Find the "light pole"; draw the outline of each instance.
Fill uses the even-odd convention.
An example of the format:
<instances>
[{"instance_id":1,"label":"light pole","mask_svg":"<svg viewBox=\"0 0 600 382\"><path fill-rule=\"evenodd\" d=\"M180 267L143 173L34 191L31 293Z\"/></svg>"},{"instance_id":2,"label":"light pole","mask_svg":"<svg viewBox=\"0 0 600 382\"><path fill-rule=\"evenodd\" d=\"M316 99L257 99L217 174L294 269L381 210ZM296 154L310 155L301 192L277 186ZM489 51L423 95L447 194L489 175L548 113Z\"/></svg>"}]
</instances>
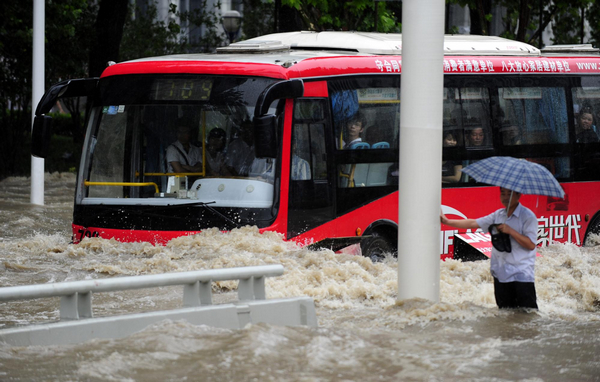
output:
<instances>
[{"instance_id":1,"label":"light pole","mask_svg":"<svg viewBox=\"0 0 600 382\"><path fill-rule=\"evenodd\" d=\"M222 25L224 29L228 36L230 44L233 43L240 29L241 25L241 16L239 12L234 10L230 10L232 11L227 11L223 13L222 18Z\"/></svg>"}]
</instances>

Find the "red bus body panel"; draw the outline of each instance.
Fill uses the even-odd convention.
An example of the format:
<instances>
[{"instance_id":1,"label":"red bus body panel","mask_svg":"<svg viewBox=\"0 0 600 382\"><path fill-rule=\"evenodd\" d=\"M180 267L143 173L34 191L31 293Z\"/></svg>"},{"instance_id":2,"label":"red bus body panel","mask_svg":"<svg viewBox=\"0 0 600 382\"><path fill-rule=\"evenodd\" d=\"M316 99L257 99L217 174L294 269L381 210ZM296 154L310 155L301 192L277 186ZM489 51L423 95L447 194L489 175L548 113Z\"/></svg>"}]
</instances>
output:
<instances>
[{"instance_id":1,"label":"red bus body panel","mask_svg":"<svg viewBox=\"0 0 600 382\"><path fill-rule=\"evenodd\" d=\"M104 71L102 77L130 74L185 73L196 74L250 76L260 76L278 79L303 78L305 82L305 97L328 97L327 82L321 78L357 74L400 74L402 56L337 56L305 58L288 68L275 63L253 62L252 55L240 57L239 62L227 61L207 60L205 56L178 59L172 58L138 60L111 66ZM600 182L595 182L562 183L566 195L564 200L544 196L524 195L521 199L522 204L529 208L537 215L539 223L538 244L545 245L554 242L568 242L581 245L591 217L600 210ZM443 63L445 74L564 74L600 74L600 58L590 57L530 57L446 56ZM398 191L332 220L291 239L301 245L307 245L327 238L359 235L373 223L382 219L398 223ZM488 214L501 207L497 187L445 188L442 193L442 207L450 218L477 218ZM198 233L198 231L147 231L110 229L73 225L73 240L78 243L83 237L113 238L120 241L146 241L156 244L164 244L173 238ZM286 104L283 138L281 182L279 200L279 213L272 225L260 230L280 232L284 236L287 232L290 161L290 150L293 102L289 99ZM452 251L454 230L449 227L442 227L440 234L440 253L442 258L451 257Z\"/></svg>"}]
</instances>

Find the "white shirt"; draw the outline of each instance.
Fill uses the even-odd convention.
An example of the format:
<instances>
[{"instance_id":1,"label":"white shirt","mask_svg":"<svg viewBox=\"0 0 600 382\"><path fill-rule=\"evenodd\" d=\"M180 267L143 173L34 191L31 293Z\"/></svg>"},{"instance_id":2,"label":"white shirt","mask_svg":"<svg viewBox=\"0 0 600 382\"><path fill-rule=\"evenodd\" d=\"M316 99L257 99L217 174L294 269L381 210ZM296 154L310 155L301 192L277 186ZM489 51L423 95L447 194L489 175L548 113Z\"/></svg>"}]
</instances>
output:
<instances>
[{"instance_id":1,"label":"white shirt","mask_svg":"<svg viewBox=\"0 0 600 382\"><path fill-rule=\"evenodd\" d=\"M514 238L510 237L512 252L501 252L493 248L492 253L490 267L492 275L503 283L518 281L519 282L534 282L534 269L536 254L536 249L528 250L519 245ZM480 218L476 220L478 225L487 233L491 224L507 224L518 232L528 237L533 243L537 243L537 218L533 212L520 204L518 204L512 215L507 218L506 209L504 208L498 210L489 215Z\"/></svg>"},{"instance_id":2,"label":"white shirt","mask_svg":"<svg viewBox=\"0 0 600 382\"><path fill-rule=\"evenodd\" d=\"M354 147L352 146L354 146L360 142L362 142L362 138L359 137L346 144L347 143L343 142L343 149L349 149Z\"/></svg>"},{"instance_id":3,"label":"white shirt","mask_svg":"<svg viewBox=\"0 0 600 382\"><path fill-rule=\"evenodd\" d=\"M224 163L225 159L225 153L221 151L217 152L215 156L216 157L212 157L209 151L207 150L206 160L207 160L208 167L212 170L214 176L215 175L221 175L220 173L221 167Z\"/></svg>"},{"instance_id":4,"label":"white shirt","mask_svg":"<svg viewBox=\"0 0 600 382\"><path fill-rule=\"evenodd\" d=\"M295 154L293 154L292 159L291 180L310 180L311 176L310 167L307 161L301 158Z\"/></svg>"},{"instance_id":5,"label":"white shirt","mask_svg":"<svg viewBox=\"0 0 600 382\"><path fill-rule=\"evenodd\" d=\"M188 152L187 152L179 141L177 141L167 147L166 158L168 169L169 174L175 172L170 162L178 162L183 165L188 165L193 166L197 163L202 162L202 153L200 148L190 144L190 148Z\"/></svg>"}]
</instances>

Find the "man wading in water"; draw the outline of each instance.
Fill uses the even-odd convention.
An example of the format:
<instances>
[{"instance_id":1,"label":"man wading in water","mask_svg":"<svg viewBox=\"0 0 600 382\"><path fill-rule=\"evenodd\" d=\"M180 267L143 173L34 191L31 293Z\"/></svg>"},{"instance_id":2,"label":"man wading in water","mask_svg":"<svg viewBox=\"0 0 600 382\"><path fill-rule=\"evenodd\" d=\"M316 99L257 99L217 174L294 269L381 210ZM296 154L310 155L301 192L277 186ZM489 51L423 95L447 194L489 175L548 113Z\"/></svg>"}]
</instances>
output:
<instances>
[{"instance_id":1,"label":"man wading in water","mask_svg":"<svg viewBox=\"0 0 600 382\"><path fill-rule=\"evenodd\" d=\"M521 194L504 188L500 188L500 201L505 207L479 219L448 219L441 213L441 224L463 229L476 229L481 228L486 231L495 224L498 231L509 236L510 240L502 250L498 250L495 244L492 252L490 268L494 281L494 291L496 302L499 308L530 308L537 309L536 294L534 283L534 267L536 254L537 226L537 218L533 212L519 203Z\"/></svg>"}]
</instances>

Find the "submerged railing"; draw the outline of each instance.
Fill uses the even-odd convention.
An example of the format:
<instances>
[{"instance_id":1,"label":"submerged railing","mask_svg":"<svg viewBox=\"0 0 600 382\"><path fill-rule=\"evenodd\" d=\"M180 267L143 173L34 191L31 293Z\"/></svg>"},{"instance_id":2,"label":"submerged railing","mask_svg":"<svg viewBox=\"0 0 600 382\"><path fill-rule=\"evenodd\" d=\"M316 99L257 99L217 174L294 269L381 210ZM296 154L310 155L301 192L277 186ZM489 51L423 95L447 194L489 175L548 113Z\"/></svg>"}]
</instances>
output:
<instances>
[{"instance_id":1,"label":"submerged railing","mask_svg":"<svg viewBox=\"0 0 600 382\"><path fill-rule=\"evenodd\" d=\"M188 319L191 323L230 328L241 328L248 323L265 322L282 325L300 325L317 326L313 300L306 297L282 299L266 299L265 286L265 278L283 275L284 269L282 265L266 265L260 266L205 270L173 273L63 282L47 284L7 287L0 288L0 301L5 301L56 297L60 297L60 322L47 324L27 326L0 330L0 339L10 344L25 345L81 342L93 338L115 338L128 335L162 319ZM95 318L93 317L92 296L97 293L168 286L183 285L182 309ZM212 282L238 280L238 302L231 304L212 304ZM67 335L69 328L79 331L69 339L65 339L62 335Z\"/></svg>"},{"instance_id":2,"label":"submerged railing","mask_svg":"<svg viewBox=\"0 0 600 382\"><path fill-rule=\"evenodd\" d=\"M184 285L183 296L183 307L192 307L212 304L212 282L239 279L238 292L238 300L262 300L266 299L265 292L264 278L282 275L284 270L282 265L268 265L262 266L206 270L150 275L134 276L104 279L58 282L60 283L20 286L0 288L0 301L61 297L60 304L60 319L76 319L93 317L92 310L92 297L94 293L179 285Z\"/></svg>"}]
</instances>

